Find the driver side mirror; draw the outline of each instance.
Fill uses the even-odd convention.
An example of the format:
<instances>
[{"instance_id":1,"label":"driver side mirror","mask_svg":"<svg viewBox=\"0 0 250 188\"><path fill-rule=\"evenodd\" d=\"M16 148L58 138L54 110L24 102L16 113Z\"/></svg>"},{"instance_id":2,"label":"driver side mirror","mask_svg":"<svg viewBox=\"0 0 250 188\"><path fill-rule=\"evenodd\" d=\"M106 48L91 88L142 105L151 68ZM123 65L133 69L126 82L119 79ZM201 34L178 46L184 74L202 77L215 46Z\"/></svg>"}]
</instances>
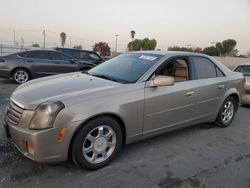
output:
<instances>
[{"instance_id":1,"label":"driver side mirror","mask_svg":"<svg viewBox=\"0 0 250 188\"><path fill-rule=\"evenodd\" d=\"M76 64L76 60L74 59L70 59L70 63L74 64L75 62Z\"/></svg>"},{"instance_id":2,"label":"driver side mirror","mask_svg":"<svg viewBox=\"0 0 250 188\"><path fill-rule=\"evenodd\" d=\"M174 77L169 76L165 76L159 75L155 77L151 82L150 86L169 86L174 85L175 81Z\"/></svg>"}]
</instances>

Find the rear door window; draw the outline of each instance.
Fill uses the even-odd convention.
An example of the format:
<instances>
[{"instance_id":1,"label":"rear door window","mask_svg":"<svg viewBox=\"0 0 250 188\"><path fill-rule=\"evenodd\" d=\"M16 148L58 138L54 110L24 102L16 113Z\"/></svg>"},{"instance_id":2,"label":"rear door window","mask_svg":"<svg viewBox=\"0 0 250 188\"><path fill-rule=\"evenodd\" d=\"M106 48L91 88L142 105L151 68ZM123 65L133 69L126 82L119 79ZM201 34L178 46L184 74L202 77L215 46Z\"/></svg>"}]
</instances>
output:
<instances>
[{"instance_id":1,"label":"rear door window","mask_svg":"<svg viewBox=\"0 0 250 188\"><path fill-rule=\"evenodd\" d=\"M192 62L194 71L194 75L195 79L201 79L214 78L224 76L224 75L213 62L206 58L202 57L192 57Z\"/></svg>"},{"instance_id":2,"label":"rear door window","mask_svg":"<svg viewBox=\"0 0 250 188\"><path fill-rule=\"evenodd\" d=\"M17 55L24 58L28 56L27 55L30 53L28 52L22 52Z\"/></svg>"},{"instance_id":3,"label":"rear door window","mask_svg":"<svg viewBox=\"0 0 250 188\"><path fill-rule=\"evenodd\" d=\"M68 62L72 59L70 57L61 53L57 52L50 52L50 53L52 60L62 61L66 61Z\"/></svg>"},{"instance_id":4,"label":"rear door window","mask_svg":"<svg viewBox=\"0 0 250 188\"><path fill-rule=\"evenodd\" d=\"M39 59L43 59L46 60L44 59L49 60L50 59L48 51L33 51L28 53L26 57L28 58Z\"/></svg>"}]
</instances>

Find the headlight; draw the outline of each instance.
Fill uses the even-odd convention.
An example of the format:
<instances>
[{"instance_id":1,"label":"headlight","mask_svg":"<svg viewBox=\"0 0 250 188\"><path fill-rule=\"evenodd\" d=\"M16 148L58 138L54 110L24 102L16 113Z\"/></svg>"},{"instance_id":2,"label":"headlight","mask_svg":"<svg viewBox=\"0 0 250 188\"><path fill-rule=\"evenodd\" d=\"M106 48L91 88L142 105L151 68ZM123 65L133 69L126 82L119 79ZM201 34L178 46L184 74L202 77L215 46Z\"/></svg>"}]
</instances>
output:
<instances>
[{"instance_id":1,"label":"headlight","mask_svg":"<svg viewBox=\"0 0 250 188\"><path fill-rule=\"evenodd\" d=\"M40 104L37 108L33 117L32 118L30 125L30 129L45 129L53 127L53 123L54 123L56 117L61 110L65 107L64 104L59 101L57 102L47 102Z\"/></svg>"}]
</instances>

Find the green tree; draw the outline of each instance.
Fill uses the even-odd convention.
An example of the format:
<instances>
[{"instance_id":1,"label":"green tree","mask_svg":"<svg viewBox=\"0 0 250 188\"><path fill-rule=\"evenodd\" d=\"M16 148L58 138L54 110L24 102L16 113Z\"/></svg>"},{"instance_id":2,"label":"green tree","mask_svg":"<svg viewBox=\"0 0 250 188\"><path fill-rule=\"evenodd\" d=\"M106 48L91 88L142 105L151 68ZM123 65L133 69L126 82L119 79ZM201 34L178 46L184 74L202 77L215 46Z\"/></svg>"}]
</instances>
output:
<instances>
[{"instance_id":1,"label":"green tree","mask_svg":"<svg viewBox=\"0 0 250 188\"><path fill-rule=\"evenodd\" d=\"M67 37L66 33L65 34L64 32L60 33L61 44L63 48L64 47L66 43L66 37Z\"/></svg>"},{"instance_id":2,"label":"green tree","mask_svg":"<svg viewBox=\"0 0 250 188\"><path fill-rule=\"evenodd\" d=\"M142 41L142 50L154 50L156 47L157 43L155 39L151 39L151 40L147 38L144 38Z\"/></svg>"},{"instance_id":3,"label":"green tree","mask_svg":"<svg viewBox=\"0 0 250 188\"><path fill-rule=\"evenodd\" d=\"M218 49L220 57L221 56L230 55L234 49L237 43L234 39L229 39L225 40L221 42L217 42L215 46Z\"/></svg>"},{"instance_id":4,"label":"green tree","mask_svg":"<svg viewBox=\"0 0 250 188\"><path fill-rule=\"evenodd\" d=\"M235 47L237 43L234 39L228 39L223 41L222 40L222 44L224 49L225 54L230 54L231 51L234 50Z\"/></svg>"},{"instance_id":5,"label":"green tree","mask_svg":"<svg viewBox=\"0 0 250 188\"><path fill-rule=\"evenodd\" d=\"M201 53L202 52L202 48L198 47L192 47L194 48L188 47L184 47L172 46L174 47L170 47L169 46L168 51L183 51L192 52Z\"/></svg>"},{"instance_id":6,"label":"green tree","mask_svg":"<svg viewBox=\"0 0 250 188\"><path fill-rule=\"evenodd\" d=\"M82 49L82 45L76 45L72 47L74 48L72 49Z\"/></svg>"},{"instance_id":7,"label":"green tree","mask_svg":"<svg viewBox=\"0 0 250 188\"><path fill-rule=\"evenodd\" d=\"M32 44L32 47L40 47L40 45L36 43Z\"/></svg>"},{"instance_id":8,"label":"green tree","mask_svg":"<svg viewBox=\"0 0 250 188\"><path fill-rule=\"evenodd\" d=\"M205 54L212 56L219 56L220 52L216 47L212 46L210 47L208 47L204 48L202 52Z\"/></svg>"},{"instance_id":9,"label":"green tree","mask_svg":"<svg viewBox=\"0 0 250 188\"><path fill-rule=\"evenodd\" d=\"M138 39L133 40L135 41L129 42L128 46L128 50L131 51L140 51L142 46L142 40Z\"/></svg>"},{"instance_id":10,"label":"green tree","mask_svg":"<svg viewBox=\"0 0 250 188\"><path fill-rule=\"evenodd\" d=\"M128 43L128 50L131 51L149 50L155 50L157 43L158 42L154 39L152 39L144 38L143 40L139 39L136 39L131 42Z\"/></svg>"},{"instance_id":11,"label":"green tree","mask_svg":"<svg viewBox=\"0 0 250 188\"><path fill-rule=\"evenodd\" d=\"M133 41L136 33L133 29L131 32L130 30L130 33L132 41Z\"/></svg>"}]
</instances>

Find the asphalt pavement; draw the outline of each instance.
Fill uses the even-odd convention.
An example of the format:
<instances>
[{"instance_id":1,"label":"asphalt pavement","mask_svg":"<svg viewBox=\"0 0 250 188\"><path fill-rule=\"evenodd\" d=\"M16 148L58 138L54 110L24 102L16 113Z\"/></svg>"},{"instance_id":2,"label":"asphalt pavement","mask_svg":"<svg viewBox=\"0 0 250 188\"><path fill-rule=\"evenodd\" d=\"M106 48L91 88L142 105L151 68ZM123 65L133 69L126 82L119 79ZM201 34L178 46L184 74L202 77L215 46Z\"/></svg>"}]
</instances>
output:
<instances>
[{"instance_id":1,"label":"asphalt pavement","mask_svg":"<svg viewBox=\"0 0 250 188\"><path fill-rule=\"evenodd\" d=\"M96 171L87 171L76 167L71 161L52 166L37 163L30 160L21 155L15 147L6 139L2 125L4 108L8 103L11 92L18 86L11 81L0 79L0 188L14 188L19 187L26 188L46 188L51 187L55 188L78 187L94 188L98 187L103 188L148 188L170 188L174 187L193 188L250 188L250 107L240 107L234 120L231 126L227 128L217 128L210 124L197 125L143 141L125 146L120 154L111 164L106 167Z\"/></svg>"}]
</instances>

